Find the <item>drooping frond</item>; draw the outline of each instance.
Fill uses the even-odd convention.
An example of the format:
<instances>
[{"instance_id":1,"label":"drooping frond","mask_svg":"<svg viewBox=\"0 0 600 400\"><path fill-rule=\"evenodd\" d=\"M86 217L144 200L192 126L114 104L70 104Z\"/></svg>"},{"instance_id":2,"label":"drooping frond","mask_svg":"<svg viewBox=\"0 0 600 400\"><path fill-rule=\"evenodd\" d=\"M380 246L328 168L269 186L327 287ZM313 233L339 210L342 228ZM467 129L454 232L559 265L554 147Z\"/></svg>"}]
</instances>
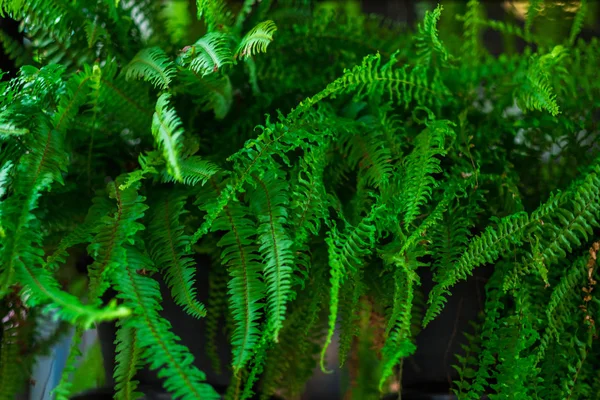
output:
<instances>
[{"instance_id":1,"label":"drooping frond","mask_svg":"<svg viewBox=\"0 0 600 400\"><path fill-rule=\"evenodd\" d=\"M90 300L95 303L109 286L110 282L122 265L122 260L125 255L125 246L137 232L146 228L139 221L143 216L148 207L144 204L145 198L138 193L140 181L125 189L120 189L120 184L126 177L121 175L116 182L110 182L107 186L108 195L117 205L112 207L107 215L102 218L100 224L96 227L93 241L88 247L88 252L95 260L93 264L89 266L90 282Z\"/></svg>"},{"instance_id":2,"label":"drooping frond","mask_svg":"<svg viewBox=\"0 0 600 400\"><path fill-rule=\"evenodd\" d=\"M183 232L183 226L180 222L180 218L185 212L184 208L186 196L173 192L160 196L152 208L154 210L149 222L149 249L154 262L165 277L165 281L170 289L175 303L182 307L189 314L197 318L206 316L206 309L196 298L194 271L195 261L183 251L188 239Z\"/></svg>"},{"instance_id":3,"label":"drooping frond","mask_svg":"<svg viewBox=\"0 0 600 400\"><path fill-rule=\"evenodd\" d=\"M216 231L224 231L225 233L220 239L217 245L222 248L221 259L223 265L227 267L230 278L228 285L229 302L235 325L232 337L232 362L234 371L239 371L249 361L258 342L260 336L259 321L262 315L261 311L265 288L260 278L261 266L257 248L255 244L257 228L255 223L248 217L249 209L241 203L232 203L224 208L223 212L214 222L212 229ZM198 200L205 202L207 196L202 196ZM209 203L200 207L206 207L213 204Z\"/></svg>"},{"instance_id":4,"label":"drooping frond","mask_svg":"<svg viewBox=\"0 0 600 400\"><path fill-rule=\"evenodd\" d=\"M277 341L279 331L282 327L286 312L287 304L291 291L291 277L293 270L293 264L292 241L289 234L287 225L289 196L285 181L270 173L262 178L257 179L256 187L251 196L250 203L258 218L258 241L260 245L259 250L262 256L264 277L267 296L266 303L267 315L269 323L272 327L275 341Z\"/></svg>"},{"instance_id":5,"label":"drooping frond","mask_svg":"<svg viewBox=\"0 0 600 400\"><path fill-rule=\"evenodd\" d=\"M380 131L375 129L371 132L366 133L361 131L353 132L343 136L340 144L343 149L342 153L348 157L349 168L356 169L358 166L359 174L359 178L358 187L379 187L387 183L392 173L392 155L384 140ZM368 125L365 129L369 130L374 129Z\"/></svg>"},{"instance_id":6,"label":"drooping frond","mask_svg":"<svg viewBox=\"0 0 600 400\"><path fill-rule=\"evenodd\" d=\"M15 270L20 268L20 273L26 276L30 274L32 268L43 265L42 234L39 228L39 222L32 213L38 207L38 200L42 191L48 190L53 180L62 181L62 173L66 165L66 154L63 149L63 137L55 130L50 127L47 121L40 120L34 132L32 146L20 160L15 173L13 188L13 193L0 204L0 225L3 231L9 233L2 245L0 257L2 267L0 271L0 292L4 292L13 281Z\"/></svg>"},{"instance_id":7,"label":"drooping frond","mask_svg":"<svg viewBox=\"0 0 600 400\"><path fill-rule=\"evenodd\" d=\"M327 336L321 352L320 362L321 370L325 371L324 362L326 353L333 336L337 319L338 307L338 296L340 288L344 281L346 275L357 271L363 263L363 259L370 254L375 243L377 232L375 226L375 221L379 218L384 208L380 205L375 205L371 211L357 226L347 228L346 232L340 234L335 227L330 231L326 241L329 252L329 261L331 272L330 284L331 283L330 293L329 322Z\"/></svg>"},{"instance_id":8,"label":"drooping frond","mask_svg":"<svg viewBox=\"0 0 600 400\"><path fill-rule=\"evenodd\" d=\"M170 173L176 181L181 181L180 153L182 149L182 140L183 130L181 126L181 122L174 109L170 106L169 101L172 95L165 93L158 98L152 122L152 133L158 146L162 151Z\"/></svg>"},{"instance_id":9,"label":"drooping frond","mask_svg":"<svg viewBox=\"0 0 600 400\"><path fill-rule=\"evenodd\" d=\"M153 47L147 49L141 50L130 62L124 69L126 79L142 79L151 83L157 88L164 89L168 88L174 76L176 71L173 63L164 52L163 50L157 47Z\"/></svg>"},{"instance_id":10,"label":"drooping frond","mask_svg":"<svg viewBox=\"0 0 600 400\"><path fill-rule=\"evenodd\" d=\"M60 285L52 275L44 269L31 266L21 266L17 271L16 276L23 285L22 295L27 305L31 307L38 307L45 313L51 313L56 312L57 316L66 321L88 328L97 322L107 321L125 317L129 315L131 311L127 307L119 306L113 303L104 308L98 308L92 305L85 305L76 297L62 290Z\"/></svg>"},{"instance_id":11,"label":"drooping frond","mask_svg":"<svg viewBox=\"0 0 600 400\"><path fill-rule=\"evenodd\" d=\"M15 125L12 121L3 120L0 115L0 139L6 140L12 137L23 135L29 133L29 130L26 128L21 128Z\"/></svg>"},{"instance_id":12,"label":"drooping frond","mask_svg":"<svg viewBox=\"0 0 600 400\"><path fill-rule=\"evenodd\" d=\"M204 399L215 400L219 398L214 389L205 383L205 374L193 365L193 357L185 346L179 343L180 339L171 331L169 322L159 315L161 299L159 284L151 278L140 273L143 270L154 270L150 259L139 249L130 246L126 250L126 266L118 270L115 277L115 285L119 292L118 297L123 299L125 305L129 305L133 311L133 315L123 321L123 327L135 330L137 343L142 358L152 370L159 370L159 374L165 378L164 386L175 399L188 400Z\"/></svg>"},{"instance_id":13,"label":"drooping frond","mask_svg":"<svg viewBox=\"0 0 600 400\"><path fill-rule=\"evenodd\" d=\"M218 341L222 336L224 330L220 323L222 319L227 316L227 293L228 275L224 268L220 268L210 271L209 278L209 296L206 302L207 314L205 321L206 354L211 362L212 369L218 374L222 374L222 364L219 350Z\"/></svg>"},{"instance_id":14,"label":"drooping frond","mask_svg":"<svg viewBox=\"0 0 600 400\"><path fill-rule=\"evenodd\" d=\"M405 174L401 191L402 195L401 209L404 213L404 222L407 226L420 214L419 210L431 197L432 192L435 186L435 180L431 175L441 172L439 156L445 153L444 149L446 137L454 137L454 132L451 125L448 121L435 121L415 138L415 146L412 152L405 160Z\"/></svg>"},{"instance_id":15,"label":"drooping frond","mask_svg":"<svg viewBox=\"0 0 600 400\"><path fill-rule=\"evenodd\" d=\"M266 52L268 46L273 40L273 34L277 31L277 27L273 21L269 20L268 21L264 21L258 24L245 35L240 42L235 52L235 58L245 59L262 52L262 53Z\"/></svg>"},{"instance_id":16,"label":"drooping frond","mask_svg":"<svg viewBox=\"0 0 600 400\"><path fill-rule=\"evenodd\" d=\"M115 388L116 392L114 396L115 400L136 400L142 397L142 393L136 392L138 382L134 380L137 370L141 364L140 355L140 350L135 329L130 327L123 327L121 323L117 331L115 345L116 343L116 363L114 373Z\"/></svg>"},{"instance_id":17,"label":"drooping frond","mask_svg":"<svg viewBox=\"0 0 600 400\"><path fill-rule=\"evenodd\" d=\"M109 199L103 196L99 196L94 199L92 206L89 209L85 221L77 226L61 240L55 250L46 258L45 269L52 271L57 270L61 264L65 263L68 256L68 250L77 245L85 243L91 243L93 239L95 230L103 216L107 215L111 211L112 205Z\"/></svg>"},{"instance_id":18,"label":"drooping frond","mask_svg":"<svg viewBox=\"0 0 600 400\"><path fill-rule=\"evenodd\" d=\"M323 178L325 166L324 159L327 149L327 145L309 152L301 163L296 180L291 184L290 203L290 226L295 227L293 234L293 252L295 256L296 272L293 286L299 285L303 288L310 266L311 260L308 243L311 237L318 235L322 224L326 222L329 214L327 208L329 200L326 193L326 189L323 184Z\"/></svg>"},{"instance_id":19,"label":"drooping frond","mask_svg":"<svg viewBox=\"0 0 600 400\"><path fill-rule=\"evenodd\" d=\"M0 198L3 198L7 191L7 187L10 181L10 174L13 168L13 163L9 160L4 163L0 169Z\"/></svg>"},{"instance_id":20,"label":"drooping frond","mask_svg":"<svg viewBox=\"0 0 600 400\"><path fill-rule=\"evenodd\" d=\"M562 214L561 205L578 199L578 202L587 198L598 196L598 166L585 179L574 183L570 189L565 192L553 196L529 215L525 213L513 214L498 221L497 227L488 227L485 232L471 241L466 251L454 266L441 270L436 279L437 283L430 295L429 302L430 306L425 317L424 324L430 322L434 316L440 312L445 300L443 296L448 293L448 289L461 279L466 279L474 267L487 263L492 263L509 251L511 245L522 243L525 238L539 230L544 230L544 221L551 217Z\"/></svg>"}]
</instances>

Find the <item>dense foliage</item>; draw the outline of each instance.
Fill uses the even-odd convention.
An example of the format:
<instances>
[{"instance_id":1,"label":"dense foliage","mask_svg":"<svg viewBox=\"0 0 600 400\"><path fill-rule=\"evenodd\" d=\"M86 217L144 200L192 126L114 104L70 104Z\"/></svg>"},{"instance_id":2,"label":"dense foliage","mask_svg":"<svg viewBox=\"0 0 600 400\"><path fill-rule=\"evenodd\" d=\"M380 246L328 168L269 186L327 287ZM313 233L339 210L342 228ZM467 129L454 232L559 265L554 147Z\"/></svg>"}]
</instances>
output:
<instances>
[{"instance_id":1,"label":"dense foliage","mask_svg":"<svg viewBox=\"0 0 600 400\"><path fill-rule=\"evenodd\" d=\"M1 35L3 45L21 69L0 85L0 296L3 319L0 355L0 399L11 399L26 382L33 357L50 345L38 337L37 315L51 312L67 324L77 325L76 336L96 322L118 319L116 399L138 398L134 372L143 364L160 371L166 389L180 399L219 399L162 314L158 278L165 281L175 302L194 318L206 318L212 344L223 315L232 347L230 399L275 393L296 398L320 359L321 368L339 319L341 362L348 362L351 374L350 399L378 398L397 377L402 361L415 351L415 335L442 312L454 285L484 264L495 266L486 288L485 311L458 357L455 391L459 398L600 399L600 351L595 324L600 304L594 290L600 235L600 168L598 126L600 46L598 40L577 39L586 17L586 1L570 8L555 2L532 1L524 24L487 19L478 1L428 10L415 30L327 2L247 0L236 10L222 1L148 0L0 0L0 12L22 22L25 45ZM211 291L207 305L198 302L195 284L198 252L211 256ZM85 297L68 292L72 261L91 255ZM507 44L504 53L492 56L481 39L484 31L501 32ZM57 399L70 396L69 372L79 356L76 340ZM436 284L429 294L420 290L420 270L431 268ZM553 14L569 24L559 36L535 27L556 23ZM100 299L109 287L119 295L106 305Z\"/></svg>"}]
</instances>

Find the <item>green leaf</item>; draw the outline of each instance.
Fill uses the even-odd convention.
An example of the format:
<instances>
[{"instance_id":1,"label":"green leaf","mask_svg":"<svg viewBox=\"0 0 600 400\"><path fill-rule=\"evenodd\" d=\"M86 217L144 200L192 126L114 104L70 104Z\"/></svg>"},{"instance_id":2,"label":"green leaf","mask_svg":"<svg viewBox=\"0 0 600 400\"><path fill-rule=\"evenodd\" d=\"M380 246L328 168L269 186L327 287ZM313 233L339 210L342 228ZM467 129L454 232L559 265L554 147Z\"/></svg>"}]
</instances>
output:
<instances>
[{"instance_id":1,"label":"green leaf","mask_svg":"<svg viewBox=\"0 0 600 400\"><path fill-rule=\"evenodd\" d=\"M277 29L275 22L268 20L258 24L243 37L236 50L234 57L242 59L250 57L261 52L266 52L268 46L273 40L273 36Z\"/></svg>"},{"instance_id":2,"label":"green leaf","mask_svg":"<svg viewBox=\"0 0 600 400\"><path fill-rule=\"evenodd\" d=\"M140 51L136 55L124 69L125 76L127 80L134 79L142 79L153 84L156 88L164 89L168 88L176 72L173 62L168 57L160 47L152 47Z\"/></svg>"},{"instance_id":3,"label":"green leaf","mask_svg":"<svg viewBox=\"0 0 600 400\"><path fill-rule=\"evenodd\" d=\"M181 181L182 177L180 163L180 154L183 145L182 140L183 130L181 126L182 124L174 109L170 107L169 102L172 96L168 93L164 93L158 98L152 121L152 133L159 148L161 148L170 173L176 181Z\"/></svg>"}]
</instances>

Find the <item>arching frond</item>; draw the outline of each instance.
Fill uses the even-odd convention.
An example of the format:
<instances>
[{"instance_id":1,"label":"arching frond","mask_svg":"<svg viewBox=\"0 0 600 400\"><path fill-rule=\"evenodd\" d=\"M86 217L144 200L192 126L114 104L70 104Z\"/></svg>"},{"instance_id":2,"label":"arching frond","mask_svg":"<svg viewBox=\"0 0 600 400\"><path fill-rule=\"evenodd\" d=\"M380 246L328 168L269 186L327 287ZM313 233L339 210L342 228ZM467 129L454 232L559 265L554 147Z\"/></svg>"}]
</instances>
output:
<instances>
[{"instance_id":1,"label":"arching frond","mask_svg":"<svg viewBox=\"0 0 600 400\"><path fill-rule=\"evenodd\" d=\"M164 52L163 50L157 47L152 47L139 52L124 69L126 79L142 79L151 83L158 88L164 89L168 88L175 74L175 70L174 65Z\"/></svg>"},{"instance_id":2,"label":"arching frond","mask_svg":"<svg viewBox=\"0 0 600 400\"><path fill-rule=\"evenodd\" d=\"M203 76L214 73L225 66L233 63L233 59L229 45L229 37L223 33L215 32L206 34L192 45L187 48L181 57L192 59L189 63L189 68L197 74Z\"/></svg>"},{"instance_id":3,"label":"arching frond","mask_svg":"<svg viewBox=\"0 0 600 400\"><path fill-rule=\"evenodd\" d=\"M149 222L149 248L154 262L160 269L175 301L179 305L189 314L197 318L206 316L206 309L196 298L194 271L195 261L188 255L184 253L184 248L187 243L188 238L183 232L183 226L180 222L180 218L185 212L184 205L187 197L175 192L161 196L154 205L154 211Z\"/></svg>"},{"instance_id":4,"label":"arching frond","mask_svg":"<svg viewBox=\"0 0 600 400\"><path fill-rule=\"evenodd\" d=\"M181 181L180 153L182 149L182 140L183 130L181 127L181 122L174 109L170 106L169 101L172 95L165 93L158 98L152 122L152 133L158 146L162 151L170 173L176 181Z\"/></svg>"},{"instance_id":5,"label":"arching frond","mask_svg":"<svg viewBox=\"0 0 600 400\"><path fill-rule=\"evenodd\" d=\"M235 52L235 58L248 58L261 52L266 52L268 46L273 40L273 35L278 29L273 21L267 20L269 21L264 21L258 24L243 37L238 46Z\"/></svg>"}]
</instances>

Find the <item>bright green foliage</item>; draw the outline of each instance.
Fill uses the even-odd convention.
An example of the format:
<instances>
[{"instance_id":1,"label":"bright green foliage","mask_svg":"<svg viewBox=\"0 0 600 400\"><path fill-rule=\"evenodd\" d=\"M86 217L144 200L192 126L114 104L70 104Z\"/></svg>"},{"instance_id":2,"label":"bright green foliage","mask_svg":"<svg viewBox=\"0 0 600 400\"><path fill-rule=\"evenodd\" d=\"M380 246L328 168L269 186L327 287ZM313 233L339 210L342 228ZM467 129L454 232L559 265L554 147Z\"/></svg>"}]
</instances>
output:
<instances>
[{"instance_id":1,"label":"bright green foliage","mask_svg":"<svg viewBox=\"0 0 600 400\"><path fill-rule=\"evenodd\" d=\"M156 142L163 152L163 156L167 164L170 174L178 181L182 180L180 161L180 155L183 146L182 139L183 131L181 127L181 122L173 109L169 107L169 100L171 96L167 92L158 98L156 105L156 110L153 116L152 127L152 132Z\"/></svg>"},{"instance_id":2,"label":"bright green foliage","mask_svg":"<svg viewBox=\"0 0 600 400\"><path fill-rule=\"evenodd\" d=\"M19 70L14 77L0 72L0 277L0 399L13 399L26 382L36 354L42 353L73 324L78 332L57 395L66 399L72 394L71 373L80 359L77 344L84 329L98 322L118 319L115 379L118 400L140 398L135 372L144 367L155 370L174 399L216 399L220 397L162 313L161 281L176 304L206 326L206 355L231 380L224 397L236 400L280 394L297 399L316 366L331 370L328 355L339 330L340 363L348 370L348 399L379 398L410 362L421 329L443 313L457 283L472 279L476 268L487 266L494 273L486 282L480 320L465 335L453 374L454 391L460 399L595 399L600 389L598 331L597 254L600 249L600 162L598 120L600 41L582 38L592 4L532 1L523 19L490 20L484 3L430 5L414 29L385 20L333 2L247 0L233 8L225 0L106 1L0 0L0 13L20 21L27 46L0 31L2 45ZM51 313L62 325L48 341L37 338L38 317ZM88 259L85 297L72 293L73 265ZM486 40L488 30L502 36L507 50L493 55ZM198 272L209 273L209 294L197 292ZM221 336L229 340L230 361L219 360ZM422 275L433 274L434 286L428 294L421 288ZM102 306L101 298L115 291L116 298Z\"/></svg>"},{"instance_id":3,"label":"bright green foliage","mask_svg":"<svg viewBox=\"0 0 600 400\"><path fill-rule=\"evenodd\" d=\"M195 282L194 259L182 253L189 238L183 234L183 226L179 221L185 211L183 207L186 198L176 193L162 195L153 207L154 213L149 221L150 236L149 247L155 265L159 266L171 291L173 297L176 303L184 308L187 313L197 318L201 318L207 314L203 305L196 300Z\"/></svg>"},{"instance_id":4,"label":"bright green foliage","mask_svg":"<svg viewBox=\"0 0 600 400\"><path fill-rule=\"evenodd\" d=\"M141 363L139 346L137 343L137 336L134 328L125 328L121 327L118 331L116 341L116 363L114 375L115 377L115 387L116 391L115 400L135 400L141 397L140 393L136 392L138 382L134 380L137 369Z\"/></svg>"},{"instance_id":5,"label":"bright green foliage","mask_svg":"<svg viewBox=\"0 0 600 400\"><path fill-rule=\"evenodd\" d=\"M150 82L156 87L162 89L167 89L175 73L173 64L162 49L155 47L142 50L135 56L125 69L126 78L131 79L140 78Z\"/></svg>"},{"instance_id":6,"label":"bright green foliage","mask_svg":"<svg viewBox=\"0 0 600 400\"><path fill-rule=\"evenodd\" d=\"M283 180L270 173L261 179L257 177L256 188L250 198L251 207L258 220L257 237L260 252L262 256L263 272L267 292L266 306L269 324L272 327L275 341L277 341L279 331L283 325L286 312L286 300L290 295L292 267L293 262L292 243L286 228L287 213L286 209L289 203L288 194L285 188L286 184Z\"/></svg>"},{"instance_id":7,"label":"bright green foliage","mask_svg":"<svg viewBox=\"0 0 600 400\"><path fill-rule=\"evenodd\" d=\"M241 58L248 58L260 52L266 52L268 46L273 40L273 36L277 29L276 24L272 21L264 21L257 25L244 36L240 42L234 56Z\"/></svg>"},{"instance_id":8,"label":"bright green foliage","mask_svg":"<svg viewBox=\"0 0 600 400\"><path fill-rule=\"evenodd\" d=\"M186 347L181 345L177 336L169 330L170 324L159 315L161 298L158 283L153 279L144 275L143 270L151 271L154 267L148 256L135 247L126 247L126 267L119 270L115 279L116 285L125 304L139 304L134 312L132 317L123 321L122 329L131 329L135 331L137 341L141 354L141 358L147 363L151 369L161 369L161 375L165 377L165 388L171 392L174 397L184 399L214 399L218 398L212 387L203 382L206 376L193 365L193 359ZM117 382L122 381L127 378L120 375L117 370Z\"/></svg>"},{"instance_id":9,"label":"bright green foliage","mask_svg":"<svg viewBox=\"0 0 600 400\"><path fill-rule=\"evenodd\" d=\"M196 73L202 76L215 72L222 67L233 62L231 52L228 43L229 37L220 33L214 32L206 35L201 38L190 47L182 57L186 57L188 54L193 57L190 62L189 68Z\"/></svg>"}]
</instances>

